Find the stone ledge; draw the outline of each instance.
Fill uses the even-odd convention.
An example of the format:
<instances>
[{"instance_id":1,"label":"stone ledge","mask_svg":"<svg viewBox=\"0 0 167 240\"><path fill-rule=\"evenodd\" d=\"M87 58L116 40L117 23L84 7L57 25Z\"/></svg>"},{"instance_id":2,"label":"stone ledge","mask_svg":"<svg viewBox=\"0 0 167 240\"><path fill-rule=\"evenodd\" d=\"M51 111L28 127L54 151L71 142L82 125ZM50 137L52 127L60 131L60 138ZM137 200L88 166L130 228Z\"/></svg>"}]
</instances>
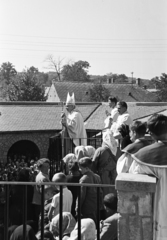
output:
<instances>
[{"instance_id":1,"label":"stone ledge","mask_svg":"<svg viewBox=\"0 0 167 240\"><path fill-rule=\"evenodd\" d=\"M151 177L147 175L139 174L122 173L117 176L116 181L115 188L119 191L127 191L131 192L136 191L134 192L139 191L150 192L155 192L156 186L156 179L155 177Z\"/></svg>"}]
</instances>

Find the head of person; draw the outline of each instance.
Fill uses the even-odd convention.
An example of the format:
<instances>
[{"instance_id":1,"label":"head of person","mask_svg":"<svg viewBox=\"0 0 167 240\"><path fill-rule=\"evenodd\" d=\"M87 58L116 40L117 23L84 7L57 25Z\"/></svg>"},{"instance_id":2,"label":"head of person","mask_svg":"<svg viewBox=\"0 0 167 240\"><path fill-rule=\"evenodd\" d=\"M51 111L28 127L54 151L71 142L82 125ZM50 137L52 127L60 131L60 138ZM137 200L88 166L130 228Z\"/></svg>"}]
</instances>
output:
<instances>
[{"instance_id":1,"label":"head of person","mask_svg":"<svg viewBox=\"0 0 167 240\"><path fill-rule=\"evenodd\" d=\"M45 185L44 188L44 196L45 200L47 200L53 197L54 193L54 190L52 186L50 185Z\"/></svg>"},{"instance_id":2,"label":"head of person","mask_svg":"<svg viewBox=\"0 0 167 240\"><path fill-rule=\"evenodd\" d=\"M81 146L83 145L75 147L75 150L74 150L77 161L79 161L79 159L87 156L87 153L85 149L85 146Z\"/></svg>"},{"instance_id":3,"label":"head of person","mask_svg":"<svg viewBox=\"0 0 167 240\"><path fill-rule=\"evenodd\" d=\"M110 108L114 108L117 104L117 99L114 97L110 96L109 95L108 102Z\"/></svg>"},{"instance_id":4,"label":"head of person","mask_svg":"<svg viewBox=\"0 0 167 240\"><path fill-rule=\"evenodd\" d=\"M75 101L74 92L71 97L69 93L67 95L66 103L66 107L65 105L67 112L71 113L75 108Z\"/></svg>"},{"instance_id":5,"label":"head of person","mask_svg":"<svg viewBox=\"0 0 167 240\"><path fill-rule=\"evenodd\" d=\"M21 182L28 182L30 179L30 170L28 168L24 168L20 170L18 174L17 180Z\"/></svg>"},{"instance_id":6,"label":"head of person","mask_svg":"<svg viewBox=\"0 0 167 240\"><path fill-rule=\"evenodd\" d=\"M156 140L167 140L167 116L166 116L162 114L155 114L153 115L148 119L147 126L149 132L152 137Z\"/></svg>"},{"instance_id":7,"label":"head of person","mask_svg":"<svg viewBox=\"0 0 167 240\"><path fill-rule=\"evenodd\" d=\"M70 163L69 166L69 170L71 173L72 174L80 171L79 170L78 162L75 161L75 162Z\"/></svg>"},{"instance_id":8,"label":"head of person","mask_svg":"<svg viewBox=\"0 0 167 240\"><path fill-rule=\"evenodd\" d=\"M76 224L76 222L74 218L71 213L67 212L63 212L62 215L62 235L69 235L70 237L70 234L73 230ZM53 234L54 237L59 236L59 228L60 230L59 221L60 216L59 214L55 216L52 220L50 224L50 230Z\"/></svg>"},{"instance_id":9,"label":"head of person","mask_svg":"<svg viewBox=\"0 0 167 240\"><path fill-rule=\"evenodd\" d=\"M76 107L75 104L71 104L67 103L65 107L66 107L67 112L71 113L75 108Z\"/></svg>"},{"instance_id":10,"label":"head of person","mask_svg":"<svg viewBox=\"0 0 167 240\"><path fill-rule=\"evenodd\" d=\"M128 125L124 124L122 124L118 129L118 130L120 133L123 139L124 138L127 136L129 136L130 130Z\"/></svg>"},{"instance_id":11,"label":"head of person","mask_svg":"<svg viewBox=\"0 0 167 240\"><path fill-rule=\"evenodd\" d=\"M95 224L93 220L89 218L83 218L85 219L81 219L81 239L86 240L95 240L96 238L96 228ZM72 230L69 240L78 240L78 224L77 222L73 231Z\"/></svg>"},{"instance_id":12,"label":"head of person","mask_svg":"<svg viewBox=\"0 0 167 240\"><path fill-rule=\"evenodd\" d=\"M87 157L84 157L82 158L78 161L79 169L81 172L83 174L89 171L90 171L92 163L92 162L91 158Z\"/></svg>"},{"instance_id":13,"label":"head of person","mask_svg":"<svg viewBox=\"0 0 167 240\"><path fill-rule=\"evenodd\" d=\"M91 158L92 159L95 153L95 148L92 146L89 145L84 147L86 152L87 157Z\"/></svg>"},{"instance_id":14,"label":"head of person","mask_svg":"<svg viewBox=\"0 0 167 240\"><path fill-rule=\"evenodd\" d=\"M144 123L140 121L134 121L130 127L130 138L133 143L136 139L137 139L141 138L145 136L147 127L146 128L146 124L144 121Z\"/></svg>"},{"instance_id":15,"label":"head of person","mask_svg":"<svg viewBox=\"0 0 167 240\"><path fill-rule=\"evenodd\" d=\"M117 103L117 108L120 115L121 115L126 112L128 107L126 102L122 101L121 101Z\"/></svg>"},{"instance_id":16,"label":"head of person","mask_svg":"<svg viewBox=\"0 0 167 240\"><path fill-rule=\"evenodd\" d=\"M50 166L50 162L49 159L45 158L40 158L42 159L39 159L37 163L37 167L39 170L40 171L43 173L48 174Z\"/></svg>"},{"instance_id":17,"label":"head of person","mask_svg":"<svg viewBox=\"0 0 167 240\"><path fill-rule=\"evenodd\" d=\"M21 225L16 228L15 229L12 234L10 238L10 240L18 240L23 239L23 225ZM31 226L27 225L26 226L26 240L37 240L37 237L36 239L35 234Z\"/></svg>"},{"instance_id":18,"label":"head of person","mask_svg":"<svg viewBox=\"0 0 167 240\"><path fill-rule=\"evenodd\" d=\"M118 203L117 195L113 193L108 193L110 194L105 195L103 202L104 206L105 209L109 216L110 215L111 215L115 213L116 211L117 213L117 201Z\"/></svg>"},{"instance_id":19,"label":"head of person","mask_svg":"<svg viewBox=\"0 0 167 240\"><path fill-rule=\"evenodd\" d=\"M52 177L52 182L57 183L57 184L60 183L66 183L67 181L66 175L65 174L60 172L61 173L58 173L54 174L53 179ZM61 186L57 185L54 187L58 190L61 188L59 187ZM62 187L67 187L65 186L64 186Z\"/></svg>"},{"instance_id":20,"label":"head of person","mask_svg":"<svg viewBox=\"0 0 167 240\"><path fill-rule=\"evenodd\" d=\"M63 159L63 161L65 165L66 174L68 174L69 170L69 164L72 164L76 159L75 154L71 153L67 154Z\"/></svg>"}]
</instances>

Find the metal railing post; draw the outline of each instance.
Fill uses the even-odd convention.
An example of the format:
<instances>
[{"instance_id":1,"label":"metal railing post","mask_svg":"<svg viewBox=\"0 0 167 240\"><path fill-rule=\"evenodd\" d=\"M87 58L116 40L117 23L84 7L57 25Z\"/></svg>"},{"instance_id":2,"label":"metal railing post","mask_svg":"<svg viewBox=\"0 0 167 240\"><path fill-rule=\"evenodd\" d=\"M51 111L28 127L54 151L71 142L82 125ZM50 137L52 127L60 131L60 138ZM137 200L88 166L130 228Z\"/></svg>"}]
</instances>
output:
<instances>
[{"instance_id":1,"label":"metal railing post","mask_svg":"<svg viewBox=\"0 0 167 240\"><path fill-rule=\"evenodd\" d=\"M41 239L44 239L44 199L45 201L44 196L44 185L42 185L41 188Z\"/></svg>"},{"instance_id":2,"label":"metal railing post","mask_svg":"<svg viewBox=\"0 0 167 240\"><path fill-rule=\"evenodd\" d=\"M24 189L23 193L24 191L23 202L23 240L26 240L26 228L27 214L27 185L21 187L25 188Z\"/></svg>"},{"instance_id":3,"label":"metal railing post","mask_svg":"<svg viewBox=\"0 0 167 240\"><path fill-rule=\"evenodd\" d=\"M62 231L62 219L63 205L63 186L59 186L60 188L60 197L59 212L59 238L62 239L62 234L63 236Z\"/></svg>"},{"instance_id":4,"label":"metal railing post","mask_svg":"<svg viewBox=\"0 0 167 240\"><path fill-rule=\"evenodd\" d=\"M8 232L9 218L9 185L6 185L5 188L5 209L4 214L5 212L4 220L5 224L4 231L4 239L7 240L8 240Z\"/></svg>"}]
</instances>

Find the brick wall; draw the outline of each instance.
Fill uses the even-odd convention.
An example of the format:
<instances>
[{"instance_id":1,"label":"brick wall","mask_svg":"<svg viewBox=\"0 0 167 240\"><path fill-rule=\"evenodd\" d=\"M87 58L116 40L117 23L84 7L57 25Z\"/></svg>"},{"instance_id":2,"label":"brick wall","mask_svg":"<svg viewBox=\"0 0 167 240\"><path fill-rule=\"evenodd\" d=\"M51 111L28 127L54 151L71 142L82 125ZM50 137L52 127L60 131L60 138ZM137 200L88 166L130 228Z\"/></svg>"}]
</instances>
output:
<instances>
[{"instance_id":1,"label":"brick wall","mask_svg":"<svg viewBox=\"0 0 167 240\"><path fill-rule=\"evenodd\" d=\"M47 157L48 150L49 146L49 138L55 134L57 132L55 131L49 132L45 131L47 132L31 132L9 133L1 133L0 136L0 160L3 160L5 163L7 160L7 155L9 150L12 146L15 143L22 140L28 140L32 142L36 145L39 150L40 154L40 157Z\"/></svg>"},{"instance_id":2,"label":"brick wall","mask_svg":"<svg viewBox=\"0 0 167 240\"><path fill-rule=\"evenodd\" d=\"M153 240L153 231L152 227L153 217L153 193L155 192L156 180L154 177L150 177L146 175L136 174L122 173L117 176L116 183L116 188L118 192L118 212L122 215L118 223L118 240Z\"/></svg>"}]
</instances>

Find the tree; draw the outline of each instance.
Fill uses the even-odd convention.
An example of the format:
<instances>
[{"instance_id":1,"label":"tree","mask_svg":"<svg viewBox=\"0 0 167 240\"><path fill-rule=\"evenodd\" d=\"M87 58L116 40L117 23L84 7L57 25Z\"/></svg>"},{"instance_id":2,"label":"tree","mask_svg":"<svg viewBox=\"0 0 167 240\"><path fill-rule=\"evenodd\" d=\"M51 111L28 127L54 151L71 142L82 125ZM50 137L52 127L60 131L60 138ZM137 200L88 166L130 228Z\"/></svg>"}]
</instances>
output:
<instances>
[{"instance_id":1,"label":"tree","mask_svg":"<svg viewBox=\"0 0 167 240\"><path fill-rule=\"evenodd\" d=\"M95 83L92 85L93 86L89 88L90 95L90 99L93 101L97 102L108 101L108 96L109 98L110 94L107 88L101 83Z\"/></svg>"},{"instance_id":2,"label":"tree","mask_svg":"<svg viewBox=\"0 0 167 240\"><path fill-rule=\"evenodd\" d=\"M32 71L32 69L27 69L20 75L14 78L9 85L7 90L7 94L10 101L46 101L45 90L43 86L40 83L37 77L36 72Z\"/></svg>"},{"instance_id":3,"label":"tree","mask_svg":"<svg viewBox=\"0 0 167 240\"><path fill-rule=\"evenodd\" d=\"M158 98L159 96L160 101L165 102L167 101L167 74L163 73L162 72L162 76L158 77L156 77L150 80L155 84L157 91L158 89L157 94Z\"/></svg>"},{"instance_id":4,"label":"tree","mask_svg":"<svg viewBox=\"0 0 167 240\"><path fill-rule=\"evenodd\" d=\"M75 62L70 64L64 65L62 71L63 81L69 81L84 82L89 81L90 77L89 78L88 72L87 72L90 66L90 64L86 61L80 61L82 60Z\"/></svg>"},{"instance_id":5,"label":"tree","mask_svg":"<svg viewBox=\"0 0 167 240\"><path fill-rule=\"evenodd\" d=\"M2 81L5 81L7 85L8 84L9 84L12 78L16 76L17 74L17 72L12 63L8 62L5 62L4 64L3 62L0 68L0 73Z\"/></svg>"},{"instance_id":6,"label":"tree","mask_svg":"<svg viewBox=\"0 0 167 240\"><path fill-rule=\"evenodd\" d=\"M63 68L63 64L64 58L57 57L59 58L56 59L52 56L54 55L48 55L46 59L45 58L45 62L49 63L48 64L48 67L46 68L51 69L56 71L56 73L58 81L61 81L61 72Z\"/></svg>"}]
</instances>

